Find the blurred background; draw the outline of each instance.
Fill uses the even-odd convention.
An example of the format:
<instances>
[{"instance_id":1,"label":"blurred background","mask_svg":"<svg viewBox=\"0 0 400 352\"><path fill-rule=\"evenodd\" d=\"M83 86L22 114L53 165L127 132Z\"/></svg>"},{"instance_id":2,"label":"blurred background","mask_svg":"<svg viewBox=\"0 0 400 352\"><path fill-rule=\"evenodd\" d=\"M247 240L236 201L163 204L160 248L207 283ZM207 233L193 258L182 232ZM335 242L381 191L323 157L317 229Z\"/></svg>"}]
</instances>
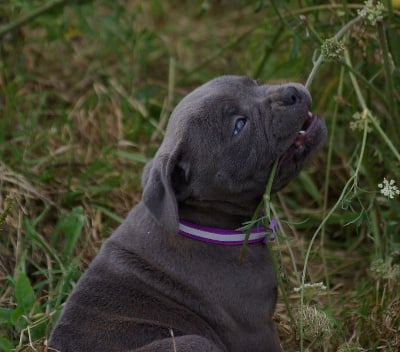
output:
<instances>
[{"instance_id":1,"label":"blurred background","mask_svg":"<svg viewBox=\"0 0 400 352\"><path fill-rule=\"evenodd\" d=\"M329 131L329 141L294 182L272 197L273 210L282 227L273 250L279 264L280 295L275 316L284 349L290 351L400 351L400 205L399 201L400 165L399 143L400 129L400 1L342 1L198 0L190 1L158 0L136 1L10 0L0 2L0 351L44 351L46 340L66 298L104 240L141 198L140 176L142 168L160 144L169 115L179 100L197 86L214 77L225 74L248 75L263 82L278 83L292 81L305 83L315 67L308 85L313 98L312 111L324 117Z\"/></svg>"}]
</instances>

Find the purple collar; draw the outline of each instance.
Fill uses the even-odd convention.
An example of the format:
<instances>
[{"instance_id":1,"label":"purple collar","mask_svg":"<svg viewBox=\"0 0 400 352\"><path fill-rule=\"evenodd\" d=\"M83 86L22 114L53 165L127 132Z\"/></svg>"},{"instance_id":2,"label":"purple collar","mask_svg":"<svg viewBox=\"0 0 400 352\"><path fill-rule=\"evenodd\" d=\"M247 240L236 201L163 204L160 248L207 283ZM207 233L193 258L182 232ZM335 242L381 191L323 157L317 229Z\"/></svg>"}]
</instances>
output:
<instances>
[{"instance_id":1,"label":"purple collar","mask_svg":"<svg viewBox=\"0 0 400 352\"><path fill-rule=\"evenodd\" d=\"M188 237L204 242L222 245L243 245L246 237L246 232L244 231L216 228L194 224L181 219L179 222L179 234ZM266 229L263 227L252 228L248 241L248 244L261 242L266 243L267 237ZM269 239L274 240L274 233L272 232Z\"/></svg>"}]
</instances>

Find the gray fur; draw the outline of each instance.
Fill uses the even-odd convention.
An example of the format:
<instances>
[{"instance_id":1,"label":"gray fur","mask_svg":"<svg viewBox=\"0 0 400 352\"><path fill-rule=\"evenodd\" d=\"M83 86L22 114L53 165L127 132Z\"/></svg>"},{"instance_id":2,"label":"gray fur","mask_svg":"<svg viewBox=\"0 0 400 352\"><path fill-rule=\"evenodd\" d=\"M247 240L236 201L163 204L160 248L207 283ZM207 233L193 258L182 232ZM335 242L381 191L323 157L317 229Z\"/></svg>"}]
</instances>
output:
<instances>
[{"instance_id":1,"label":"gray fur","mask_svg":"<svg viewBox=\"0 0 400 352\"><path fill-rule=\"evenodd\" d=\"M280 351L280 345L272 317L276 302L277 282L267 248L264 244L249 245L244 263L239 265L240 246L224 246L209 244L177 235L179 217L201 225L235 229L250 218L261 198L273 163L277 158L281 159L273 187L274 192L279 190L295 177L311 154L321 147L326 137L326 127L318 117L303 144L297 146L293 144L306 119L311 102L310 94L302 85L292 83L278 86L259 85L247 77L224 76L215 79L198 88L184 98L173 111L163 142L153 160L145 167L142 178L143 198L105 243L73 291L51 336L49 345L63 352L96 351L114 351L159 352L164 351L193 352ZM240 116L247 117L247 123L240 133L233 135L235 121Z\"/></svg>"}]
</instances>

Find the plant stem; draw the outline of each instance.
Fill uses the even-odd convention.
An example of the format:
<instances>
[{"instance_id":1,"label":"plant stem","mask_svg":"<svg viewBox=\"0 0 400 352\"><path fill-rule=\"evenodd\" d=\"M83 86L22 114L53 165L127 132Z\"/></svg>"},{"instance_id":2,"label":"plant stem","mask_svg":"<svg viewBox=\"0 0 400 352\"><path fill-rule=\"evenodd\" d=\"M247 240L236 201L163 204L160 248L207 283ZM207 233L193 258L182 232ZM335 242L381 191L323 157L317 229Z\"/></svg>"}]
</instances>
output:
<instances>
[{"instance_id":1,"label":"plant stem","mask_svg":"<svg viewBox=\"0 0 400 352\"><path fill-rule=\"evenodd\" d=\"M293 273L296 279L298 286L300 286L300 278L298 270L296 264L295 256L291 247L289 243L290 243L290 241L286 241L287 245L287 249L289 253L292 262L293 268ZM287 238L288 237L284 231L278 218L277 212L276 211L273 205L271 203L271 210L275 218L277 218L277 219L279 226L280 231L282 234L283 238Z\"/></svg>"},{"instance_id":2,"label":"plant stem","mask_svg":"<svg viewBox=\"0 0 400 352\"><path fill-rule=\"evenodd\" d=\"M382 129L379 124L375 117L372 115L370 111L368 111L368 115L369 119L376 130L385 143L387 144L389 148L400 163L400 154L398 150L393 144L389 138Z\"/></svg>"},{"instance_id":3,"label":"plant stem","mask_svg":"<svg viewBox=\"0 0 400 352\"><path fill-rule=\"evenodd\" d=\"M325 176L324 188L323 211L323 217L325 217L327 213L329 192L330 176L332 160L332 156L334 147L334 142L337 123L337 118L339 107L339 102L342 98L343 94L344 68L342 67L340 71L339 82L333 116L331 123L330 130L330 137L328 146L327 161ZM323 253L324 249L325 235L325 226L323 226L321 232L320 246L322 253L321 252L322 257L325 275L326 286L329 287L330 285L330 281L327 269L326 261L325 257Z\"/></svg>"},{"instance_id":4,"label":"plant stem","mask_svg":"<svg viewBox=\"0 0 400 352\"><path fill-rule=\"evenodd\" d=\"M290 308L289 302L285 287L280 274L279 273L279 268L274 250L272 244L272 242L268 239L267 243L273 267L274 271L278 276L278 284L280 288L285 305L287 309L288 313L292 326L296 326L294 317ZM265 215L263 219L265 229L268 228L269 223L271 220L271 207L272 209L271 200L271 194L273 182L279 162L278 158L274 163L269 177L265 193L263 198L264 204ZM277 237L277 241L279 245L278 239Z\"/></svg>"},{"instance_id":5,"label":"plant stem","mask_svg":"<svg viewBox=\"0 0 400 352\"><path fill-rule=\"evenodd\" d=\"M268 179L268 181L264 195L263 200L260 202L252 216L251 223L255 222L255 221L259 216L261 210L264 204L265 217L269 222L271 218L271 207L270 202L272 186L275 175L279 161L277 158L274 163ZM243 263L245 251L247 246L250 234L251 228L250 226L246 231L246 236L240 252L240 263ZM268 225L265 227L268 228Z\"/></svg>"},{"instance_id":6,"label":"plant stem","mask_svg":"<svg viewBox=\"0 0 400 352\"><path fill-rule=\"evenodd\" d=\"M355 76L352 72L349 72L350 78L351 80L356 94L360 105L363 111L368 110L365 100L361 92L361 90L357 80ZM351 67L352 67L351 59L347 50L344 51L344 56L346 64Z\"/></svg>"},{"instance_id":7,"label":"plant stem","mask_svg":"<svg viewBox=\"0 0 400 352\"><path fill-rule=\"evenodd\" d=\"M389 111L393 120L396 116L397 112L397 104L394 86L393 79L392 59L391 61L388 45L388 43L384 27L382 21L378 21L377 24L378 33L379 37L379 41L381 49L383 55L384 63L385 76L387 84L387 91L386 93L388 98L389 104ZM396 132L396 129L393 130Z\"/></svg>"},{"instance_id":8,"label":"plant stem","mask_svg":"<svg viewBox=\"0 0 400 352\"><path fill-rule=\"evenodd\" d=\"M371 122L376 130L384 141L388 146L398 160L400 161L400 154L389 138L382 129L378 123L375 117L372 115L367 106L364 98L362 94L356 78L352 72L349 72L350 77L358 99L359 103L361 107L367 114ZM347 65L352 66L350 58L347 50L345 50L345 60Z\"/></svg>"},{"instance_id":9,"label":"plant stem","mask_svg":"<svg viewBox=\"0 0 400 352\"><path fill-rule=\"evenodd\" d=\"M385 105L386 107L390 106L384 94L377 88L371 83L372 79L369 80L362 75L354 67L350 66L345 62L343 61L338 62L349 71L353 73L356 78L360 80L363 84L365 88L367 88L377 96Z\"/></svg>"},{"instance_id":10,"label":"plant stem","mask_svg":"<svg viewBox=\"0 0 400 352\"><path fill-rule=\"evenodd\" d=\"M333 38L339 39L355 24L361 20L362 20L362 16L358 16L350 21L346 24L335 34ZM315 62L312 70L306 82L305 87L308 89L310 86L323 60L322 53L318 58L316 62Z\"/></svg>"},{"instance_id":11,"label":"plant stem","mask_svg":"<svg viewBox=\"0 0 400 352\"><path fill-rule=\"evenodd\" d=\"M245 252L248 244L248 240L250 235L251 230L251 226L246 230L246 234L243 245L242 246L240 251L240 255L239 260L241 265L243 263L244 259ZM257 219L258 218L261 211L263 205L263 201L261 201L257 207L251 219L250 223L254 223Z\"/></svg>"},{"instance_id":12,"label":"plant stem","mask_svg":"<svg viewBox=\"0 0 400 352\"><path fill-rule=\"evenodd\" d=\"M323 59L322 55L320 55L317 60L314 64L314 65L310 74L305 84L305 86L308 90L320 66L323 61Z\"/></svg>"},{"instance_id":13,"label":"plant stem","mask_svg":"<svg viewBox=\"0 0 400 352\"><path fill-rule=\"evenodd\" d=\"M278 276L278 284L280 288L282 295L292 326L294 327L296 326L294 317L291 310L288 298L284 284L282 280L281 275L279 275L279 267L277 262L276 257L272 244L272 242L268 240L267 243L272 263L274 271ZM265 211L264 222L264 227L268 228L269 223L266 223L271 221L271 207L272 209L271 200L271 194L273 181L275 176L279 160L277 159L274 163L269 177L268 182L264 196L264 207ZM279 240L277 237L277 241L279 245Z\"/></svg>"},{"instance_id":14,"label":"plant stem","mask_svg":"<svg viewBox=\"0 0 400 352\"><path fill-rule=\"evenodd\" d=\"M272 186L273 182L276 172L279 161L277 158L274 163L269 177L265 193L264 194L264 199L265 215L266 219L271 220L271 205L270 205Z\"/></svg>"},{"instance_id":15,"label":"plant stem","mask_svg":"<svg viewBox=\"0 0 400 352\"><path fill-rule=\"evenodd\" d=\"M263 56L261 60L254 71L252 75L252 77L257 78L260 76L268 59L273 52L273 49L277 46L276 44L283 32L283 25L281 24L278 28L273 38L265 47Z\"/></svg>"},{"instance_id":16,"label":"plant stem","mask_svg":"<svg viewBox=\"0 0 400 352\"><path fill-rule=\"evenodd\" d=\"M5 34L14 30L19 27L20 27L36 18L45 13L59 6L63 6L71 0L55 0L55 1L47 3L35 10L29 14L15 21L5 25L1 28L0 29L0 38L4 36Z\"/></svg>"},{"instance_id":17,"label":"plant stem","mask_svg":"<svg viewBox=\"0 0 400 352\"><path fill-rule=\"evenodd\" d=\"M358 83L353 73L349 71L349 74L359 102L363 110L362 119L364 122L363 136L360 154L354 174L349 178L338 200L325 217L313 235L307 250L305 257L305 259L301 282L300 309L300 345L301 351L304 351L304 319L303 315L304 303L304 287L306 279L307 266L312 248L318 234L344 198L350 185L351 185L351 189L357 189L358 177L365 152L368 130L368 115L370 114ZM352 66L349 54L347 50L344 50L344 55L347 65Z\"/></svg>"},{"instance_id":18,"label":"plant stem","mask_svg":"<svg viewBox=\"0 0 400 352\"><path fill-rule=\"evenodd\" d=\"M306 252L303 271L301 280L300 301L300 344L301 351L304 351L304 330L303 332L304 324L303 310L304 308L304 287L306 280L307 265L310 257L311 249L316 239L318 234L341 203L347 194L347 190L350 185L352 189L357 186L358 175L362 162L364 156L367 138L368 130L368 120L366 117L364 120L364 128L363 137L359 159L354 173L349 179L346 183L339 198L335 204L324 218L314 233L312 237ZM367 113L367 109L363 112Z\"/></svg>"},{"instance_id":19,"label":"plant stem","mask_svg":"<svg viewBox=\"0 0 400 352\"><path fill-rule=\"evenodd\" d=\"M277 275L278 281L278 285L280 289L284 302L285 306L287 310L292 327L296 327L296 322L293 315L289 302L288 296L281 276L279 273L280 272L279 267L273 247L272 243L271 241L267 241L268 248L270 255L274 271ZM278 237L277 240L278 242ZM279 241L278 244L279 246Z\"/></svg>"}]
</instances>

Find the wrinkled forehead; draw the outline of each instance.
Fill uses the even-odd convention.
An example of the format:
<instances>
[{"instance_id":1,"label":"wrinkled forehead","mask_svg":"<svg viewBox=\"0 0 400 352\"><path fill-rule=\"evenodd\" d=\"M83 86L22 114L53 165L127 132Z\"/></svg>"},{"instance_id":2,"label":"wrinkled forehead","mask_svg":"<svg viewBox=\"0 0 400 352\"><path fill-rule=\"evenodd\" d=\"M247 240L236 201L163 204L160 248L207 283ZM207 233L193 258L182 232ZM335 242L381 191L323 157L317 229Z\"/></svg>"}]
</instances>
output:
<instances>
[{"instance_id":1,"label":"wrinkled forehead","mask_svg":"<svg viewBox=\"0 0 400 352\"><path fill-rule=\"evenodd\" d=\"M248 103L250 104L253 97L256 97L257 93L257 82L245 76L221 76L210 81L197 88L182 99L176 108L173 115L190 114L196 115L198 113L214 111L215 113L222 110L229 108L233 109L241 105L242 107Z\"/></svg>"},{"instance_id":2,"label":"wrinkled forehead","mask_svg":"<svg viewBox=\"0 0 400 352\"><path fill-rule=\"evenodd\" d=\"M258 85L256 81L246 76L221 76L209 81L196 89L191 93L190 93L188 97L192 96L192 98L199 98L208 96L212 98L214 96L219 98L224 97L227 99L234 99L243 96L250 95L254 94L255 89Z\"/></svg>"},{"instance_id":3,"label":"wrinkled forehead","mask_svg":"<svg viewBox=\"0 0 400 352\"><path fill-rule=\"evenodd\" d=\"M254 80L246 76L225 75L227 76L221 76L213 79L209 81L200 87L198 88L221 89L244 89L253 87L258 85L257 81Z\"/></svg>"}]
</instances>

